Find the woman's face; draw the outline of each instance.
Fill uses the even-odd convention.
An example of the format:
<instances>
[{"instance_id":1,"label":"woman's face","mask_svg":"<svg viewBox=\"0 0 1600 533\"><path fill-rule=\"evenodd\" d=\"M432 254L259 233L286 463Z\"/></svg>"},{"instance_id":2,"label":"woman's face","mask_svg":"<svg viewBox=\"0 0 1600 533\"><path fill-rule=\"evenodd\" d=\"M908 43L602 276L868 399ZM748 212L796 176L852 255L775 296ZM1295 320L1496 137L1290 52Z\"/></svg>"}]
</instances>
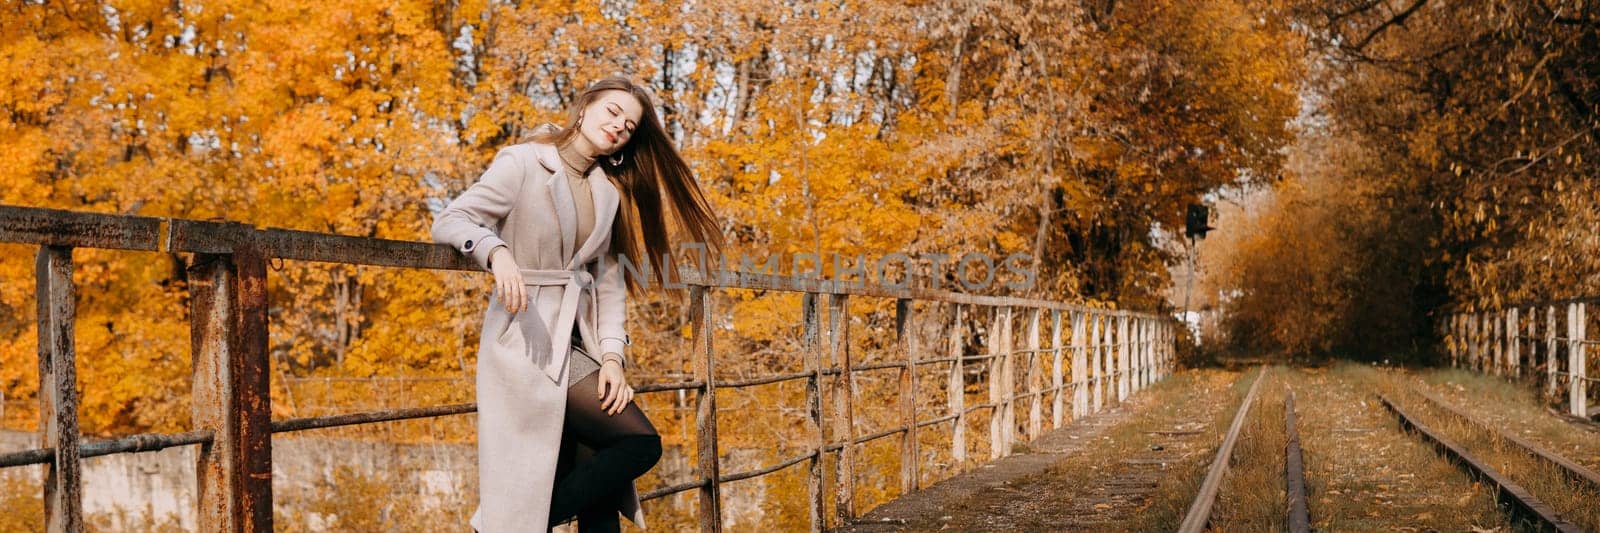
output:
<instances>
[{"instance_id":1,"label":"woman's face","mask_svg":"<svg viewBox=\"0 0 1600 533\"><path fill-rule=\"evenodd\" d=\"M596 150L597 155L612 155L629 141L642 116L643 109L640 103L631 93L621 90L607 90L600 93L597 99L587 106L583 111L579 132Z\"/></svg>"}]
</instances>

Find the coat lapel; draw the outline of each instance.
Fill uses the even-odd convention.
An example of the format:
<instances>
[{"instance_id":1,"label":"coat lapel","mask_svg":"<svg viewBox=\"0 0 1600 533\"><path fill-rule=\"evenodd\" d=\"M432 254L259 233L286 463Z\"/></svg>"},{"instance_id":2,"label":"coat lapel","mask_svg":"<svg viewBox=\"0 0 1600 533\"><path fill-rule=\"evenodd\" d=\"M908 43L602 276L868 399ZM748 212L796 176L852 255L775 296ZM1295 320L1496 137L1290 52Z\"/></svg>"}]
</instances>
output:
<instances>
[{"instance_id":1,"label":"coat lapel","mask_svg":"<svg viewBox=\"0 0 1600 533\"><path fill-rule=\"evenodd\" d=\"M591 195L594 203L595 221L593 229L584 243L576 243L577 217L573 195L565 177L565 168L555 147L549 144L535 143L539 153L539 162L550 172L544 184L555 206L561 239L561 255L567 262L564 268L571 269L599 246L609 234L611 223L619 206L619 193L599 165L594 166L586 179L590 180ZM575 244L579 248L574 251Z\"/></svg>"},{"instance_id":2,"label":"coat lapel","mask_svg":"<svg viewBox=\"0 0 1600 533\"><path fill-rule=\"evenodd\" d=\"M571 257L576 236L576 214L571 192L564 178L565 172L556 148L550 144L534 143L538 150L540 164L549 172L544 185L555 207L561 244L561 257L564 261Z\"/></svg>"},{"instance_id":3,"label":"coat lapel","mask_svg":"<svg viewBox=\"0 0 1600 533\"><path fill-rule=\"evenodd\" d=\"M589 177L594 205L595 221L593 230L574 257L575 263L595 252L611 231L611 225L619 205L619 193L615 186L597 164L590 172Z\"/></svg>"}]
</instances>

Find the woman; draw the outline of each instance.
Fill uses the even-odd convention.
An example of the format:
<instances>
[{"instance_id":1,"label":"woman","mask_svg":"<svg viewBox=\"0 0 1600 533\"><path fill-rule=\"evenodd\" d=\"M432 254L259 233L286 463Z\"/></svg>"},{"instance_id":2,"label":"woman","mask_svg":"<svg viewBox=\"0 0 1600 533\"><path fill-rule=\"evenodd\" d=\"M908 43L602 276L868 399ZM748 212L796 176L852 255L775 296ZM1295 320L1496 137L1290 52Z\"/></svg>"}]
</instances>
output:
<instances>
[{"instance_id":1,"label":"woman","mask_svg":"<svg viewBox=\"0 0 1600 533\"><path fill-rule=\"evenodd\" d=\"M476 378L478 414L479 503L470 523L480 533L538 530L577 517L583 531L618 531L618 510L643 528L643 515L631 481L651 468L661 456L660 437L632 399L633 389L627 385L626 293L641 291L637 280L624 279L621 258L648 268L647 257L663 257L653 276L663 283L672 264L661 204L665 197L684 229L720 255L722 240L716 219L688 167L667 138L646 90L624 79L608 78L591 85L573 100L566 127L544 124L528 142L501 148L479 180L437 214L432 227L432 240L454 246L494 275L494 286L481 331ZM592 456L558 472L557 461L563 440L593 451Z\"/></svg>"}]
</instances>

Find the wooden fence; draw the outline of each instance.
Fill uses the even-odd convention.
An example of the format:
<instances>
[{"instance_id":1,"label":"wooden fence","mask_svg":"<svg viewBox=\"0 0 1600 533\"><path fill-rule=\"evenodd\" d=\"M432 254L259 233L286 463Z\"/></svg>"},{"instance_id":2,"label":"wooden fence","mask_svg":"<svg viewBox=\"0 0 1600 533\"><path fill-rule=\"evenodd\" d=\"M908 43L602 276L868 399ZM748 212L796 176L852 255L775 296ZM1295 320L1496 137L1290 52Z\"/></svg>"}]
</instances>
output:
<instances>
[{"instance_id":1,"label":"wooden fence","mask_svg":"<svg viewBox=\"0 0 1600 533\"><path fill-rule=\"evenodd\" d=\"M902 492L920 489L918 434L929 426L950 423L951 456L966 465L967 416L989 409L989 459L1008 455L1014 444L1043 434L1046 405L1051 429L1099 410L1169 375L1174 365L1174 323L1169 317L1047 301L727 272L705 279L685 270L693 323L694 369L691 379L638 385L637 392L693 391L696 410L696 472L693 479L642 493L645 500L696 490L700 530L721 531L720 485L804 464L808 473L809 523L814 531L855 518L856 449L870 441L900 436ZM0 467L46 464L44 498L48 531L82 531L79 464L86 457L197 444L198 524L205 531L268 531L272 529L271 448L273 433L475 412L475 404L434 406L271 421L266 278L268 260L279 259L423 269L478 270L475 264L444 245L256 228L234 223L97 214L0 205L0 242L40 245L37 263L41 447L0 455ZM72 280L74 247L192 254L187 263L190 284L194 431L174 434L142 434L86 443L77 429L78 390L73 334L77 295ZM752 289L802 293L804 371L734 380L717 379L711 294L717 289ZM722 473L717 440L716 391L798 380L806 383L807 450L750 472ZM852 362L846 303L852 298L894 298L898 360L859 365ZM855 422L856 374L876 371L898 371L899 427L859 435ZM915 300L950 307L941 328L950 336L949 354L925 354L907 328L920 319L912 313ZM947 409L922 414L915 399L918 367L947 365ZM962 353L965 315L989 320L986 355ZM978 365L990 401L966 406L965 399L971 365ZM1021 348L1011 336L1018 317L1027 323ZM824 456L834 455L835 475L824 477ZM1027 368L1024 393L1015 379L1018 363ZM1018 402L1026 402L1027 422L1017 420ZM1049 357L1048 385L1041 369Z\"/></svg>"},{"instance_id":2,"label":"wooden fence","mask_svg":"<svg viewBox=\"0 0 1600 533\"><path fill-rule=\"evenodd\" d=\"M1585 418L1600 413L1600 405L1591 404L1589 385L1597 380L1590 376L1587 347L1600 342L1589 337L1587 325L1591 320L1587 306L1600 298L1586 298L1547 303L1518 305L1501 308L1455 312L1444 315L1438 326L1453 366L1466 368L1498 376L1531 380L1539 384L1546 395L1557 398L1564 393L1570 415Z\"/></svg>"}]
</instances>

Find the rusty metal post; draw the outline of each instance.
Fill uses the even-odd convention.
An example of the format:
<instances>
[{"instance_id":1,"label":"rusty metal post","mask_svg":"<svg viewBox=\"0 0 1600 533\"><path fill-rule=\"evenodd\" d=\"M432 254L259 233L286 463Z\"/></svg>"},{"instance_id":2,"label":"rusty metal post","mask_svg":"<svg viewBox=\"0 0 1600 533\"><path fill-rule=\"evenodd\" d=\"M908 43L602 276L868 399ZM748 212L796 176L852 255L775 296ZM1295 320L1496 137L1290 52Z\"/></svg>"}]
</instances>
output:
<instances>
[{"instance_id":1,"label":"rusty metal post","mask_svg":"<svg viewBox=\"0 0 1600 533\"><path fill-rule=\"evenodd\" d=\"M52 463L45 465L44 487L45 527L48 532L77 532L83 530L79 428L78 419L78 386L76 378L74 328L76 309L76 293L72 278L73 264L71 247L42 246L36 256L37 341L39 380L40 446L53 449Z\"/></svg>"},{"instance_id":2,"label":"rusty metal post","mask_svg":"<svg viewBox=\"0 0 1600 533\"><path fill-rule=\"evenodd\" d=\"M1038 438L1042 431L1042 395L1040 384L1039 368L1041 361L1040 352L1041 348L1040 333L1040 326L1041 310L1037 308L1029 308L1027 331L1027 345L1028 355L1025 359L1027 363L1027 388L1029 396L1029 417L1026 436L1029 441Z\"/></svg>"},{"instance_id":3,"label":"rusty metal post","mask_svg":"<svg viewBox=\"0 0 1600 533\"><path fill-rule=\"evenodd\" d=\"M964 401L965 379L964 372L963 337L962 333L964 308L962 304L952 303L953 311L948 336L948 347L952 360L947 385L947 402L950 415L955 417L952 428L952 461L958 468L966 461L966 421Z\"/></svg>"},{"instance_id":4,"label":"rusty metal post","mask_svg":"<svg viewBox=\"0 0 1600 533\"><path fill-rule=\"evenodd\" d=\"M1052 363L1051 388L1053 392L1052 405L1052 429L1058 428L1063 424L1064 398L1064 390L1062 332L1062 319L1060 310L1051 309L1051 341Z\"/></svg>"},{"instance_id":5,"label":"rusty metal post","mask_svg":"<svg viewBox=\"0 0 1600 533\"><path fill-rule=\"evenodd\" d=\"M850 357L848 329L848 294L836 293L829 296L829 349L832 361L839 366L838 380L833 388L835 436L842 443L836 465L835 484L836 494L835 509L840 525L847 524L854 516L854 492L855 470L853 412L854 383Z\"/></svg>"},{"instance_id":6,"label":"rusty metal post","mask_svg":"<svg viewBox=\"0 0 1600 533\"><path fill-rule=\"evenodd\" d=\"M1074 390L1074 398L1072 407L1073 421L1088 415L1089 396L1087 375L1088 367L1087 363L1086 322L1086 313L1081 310L1071 311L1072 320L1071 377Z\"/></svg>"},{"instance_id":7,"label":"rusty metal post","mask_svg":"<svg viewBox=\"0 0 1600 533\"><path fill-rule=\"evenodd\" d=\"M199 254L189 268L193 370L193 420L195 429L213 431L213 441L201 446L197 458L200 529L210 531L268 531L272 529L271 445L266 278L266 261L253 247L243 246L233 255Z\"/></svg>"},{"instance_id":8,"label":"rusty metal post","mask_svg":"<svg viewBox=\"0 0 1600 533\"><path fill-rule=\"evenodd\" d=\"M817 302L819 295L814 292L805 292L802 301L802 340L805 352L804 357L806 371L809 373L806 380L806 398L811 434L813 455L808 461L807 493L809 498L808 512L812 532L819 533L826 530L825 494L823 482L823 458L826 452L827 442L825 421L823 417L821 385L822 371L825 367L823 354L824 348L820 340L820 307Z\"/></svg>"},{"instance_id":9,"label":"rusty metal post","mask_svg":"<svg viewBox=\"0 0 1600 533\"><path fill-rule=\"evenodd\" d=\"M702 532L720 532L722 527L719 478L720 474L717 437L714 353L712 334L714 322L711 306L711 291L705 285L690 285L692 333L695 342L694 373L695 379L705 384L697 398L696 420L697 430L696 446L697 452L697 468L704 484L699 488L699 525Z\"/></svg>"},{"instance_id":10,"label":"rusty metal post","mask_svg":"<svg viewBox=\"0 0 1600 533\"><path fill-rule=\"evenodd\" d=\"M906 429L902 439L901 454L901 478L902 495L919 489L919 475L918 470L919 456L917 435L916 394L916 370L917 352L920 348L916 342L918 329L910 323L913 318L911 300L907 298L896 298L896 328L897 340L905 356L905 363L900 373L900 397L901 417Z\"/></svg>"}]
</instances>

